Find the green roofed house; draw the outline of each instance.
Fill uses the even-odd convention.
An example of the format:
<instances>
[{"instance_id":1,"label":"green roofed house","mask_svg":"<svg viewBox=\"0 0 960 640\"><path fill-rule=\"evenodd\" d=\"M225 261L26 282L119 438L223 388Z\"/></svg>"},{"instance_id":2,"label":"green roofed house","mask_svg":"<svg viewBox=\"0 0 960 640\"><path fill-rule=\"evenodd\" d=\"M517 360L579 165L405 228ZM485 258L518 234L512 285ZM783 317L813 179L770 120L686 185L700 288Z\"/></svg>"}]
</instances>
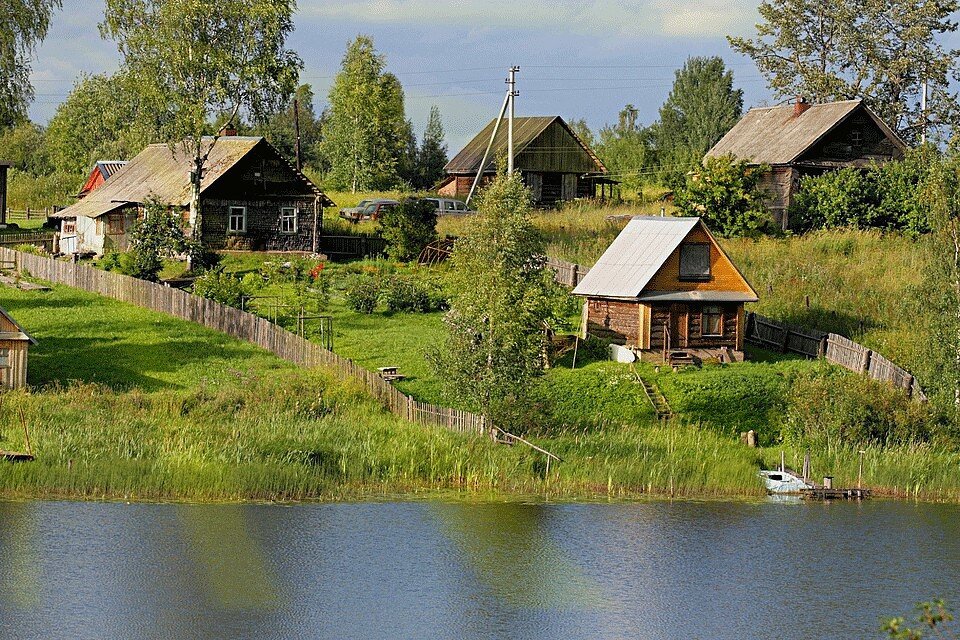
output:
<instances>
[{"instance_id":1,"label":"green roofed house","mask_svg":"<svg viewBox=\"0 0 960 640\"><path fill-rule=\"evenodd\" d=\"M606 177L607 169L597 155L576 134L560 116L537 117L518 117L514 119L514 146L515 166L532 192L535 204L548 205L578 198L612 197L617 182ZM468 195L477 173L481 173L480 186L496 176L496 162L507 155L507 121L501 122L485 165L481 171L480 166L497 120L493 120L445 166L446 177L440 184L438 191L441 196L463 198Z\"/></svg>"}]
</instances>

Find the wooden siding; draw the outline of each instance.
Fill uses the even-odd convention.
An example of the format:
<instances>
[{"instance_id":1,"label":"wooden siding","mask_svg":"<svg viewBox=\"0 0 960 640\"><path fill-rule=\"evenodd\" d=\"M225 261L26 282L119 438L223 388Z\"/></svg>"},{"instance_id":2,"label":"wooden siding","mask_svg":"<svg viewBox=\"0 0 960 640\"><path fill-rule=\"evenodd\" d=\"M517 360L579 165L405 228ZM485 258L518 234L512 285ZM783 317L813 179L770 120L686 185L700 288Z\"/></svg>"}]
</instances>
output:
<instances>
[{"instance_id":1,"label":"wooden siding","mask_svg":"<svg viewBox=\"0 0 960 640\"><path fill-rule=\"evenodd\" d=\"M872 119L866 112L861 110L853 114L806 151L797 159L797 163L814 162L830 162L853 163L859 161L868 163L872 161L882 162L902 158L903 152Z\"/></svg>"},{"instance_id":2,"label":"wooden siding","mask_svg":"<svg viewBox=\"0 0 960 640\"><path fill-rule=\"evenodd\" d=\"M683 243L709 243L711 247L711 275L708 281L682 281L679 277L680 246L674 251L646 286L644 291L728 291L753 295L753 291L728 258L699 224L685 239Z\"/></svg>"},{"instance_id":3,"label":"wooden siding","mask_svg":"<svg viewBox=\"0 0 960 640\"><path fill-rule=\"evenodd\" d=\"M595 298L587 300L587 333L612 343L630 346L639 346L641 305L637 302L599 299Z\"/></svg>"},{"instance_id":4,"label":"wooden siding","mask_svg":"<svg viewBox=\"0 0 960 640\"><path fill-rule=\"evenodd\" d=\"M11 389L17 389L26 386L27 366L27 361L29 342L22 340L0 340L0 349L9 349L9 367L0 367L0 388Z\"/></svg>"},{"instance_id":5,"label":"wooden siding","mask_svg":"<svg viewBox=\"0 0 960 640\"><path fill-rule=\"evenodd\" d=\"M310 251L313 245L314 225L314 196L273 197L258 199L205 199L203 203L203 223L204 243L216 249L264 250L277 251ZM246 207L246 231L242 233L229 232L228 227L230 207ZM297 230L293 233L281 233L281 208L292 207L298 210ZM317 236L323 225L318 212Z\"/></svg>"},{"instance_id":6,"label":"wooden siding","mask_svg":"<svg viewBox=\"0 0 960 640\"><path fill-rule=\"evenodd\" d=\"M661 352L664 347L664 328L668 329L669 349L714 349L727 347L742 351L743 339L743 304L724 304L720 305L699 303L681 304L666 304L640 305L647 308L641 313L648 324L644 331L649 337L642 348ZM703 308L707 306L719 306L723 314L723 333L719 336L703 336L702 331Z\"/></svg>"},{"instance_id":7,"label":"wooden siding","mask_svg":"<svg viewBox=\"0 0 960 640\"><path fill-rule=\"evenodd\" d=\"M776 224L783 229L787 229L789 225L788 212L794 195L799 186L800 172L793 167L785 166L774 168L762 175L759 184L759 188L768 198L766 204Z\"/></svg>"},{"instance_id":8,"label":"wooden siding","mask_svg":"<svg viewBox=\"0 0 960 640\"><path fill-rule=\"evenodd\" d=\"M524 171L532 171L546 173L569 173L580 174L598 171L596 161L567 130L559 120L554 120L549 126L517 155L515 161L516 167Z\"/></svg>"}]
</instances>

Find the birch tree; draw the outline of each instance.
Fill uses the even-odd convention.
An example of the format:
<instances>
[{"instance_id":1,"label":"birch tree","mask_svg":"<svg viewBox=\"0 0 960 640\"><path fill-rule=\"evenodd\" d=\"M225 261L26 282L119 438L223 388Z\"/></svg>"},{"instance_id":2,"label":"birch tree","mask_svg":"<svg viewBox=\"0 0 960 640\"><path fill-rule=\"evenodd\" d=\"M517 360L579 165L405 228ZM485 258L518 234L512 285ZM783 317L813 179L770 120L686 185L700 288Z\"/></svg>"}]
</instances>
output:
<instances>
[{"instance_id":1,"label":"birch tree","mask_svg":"<svg viewBox=\"0 0 960 640\"><path fill-rule=\"evenodd\" d=\"M62 6L62 0L4 0L0 9L0 130L17 124L26 117L27 108L34 95L30 79L30 57L38 43L46 37L53 12Z\"/></svg>"},{"instance_id":2,"label":"birch tree","mask_svg":"<svg viewBox=\"0 0 960 640\"><path fill-rule=\"evenodd\" d=\"M134 81L141 96L170 114L161 133L173 151L185 154L191 160L190 187L190 220L195 238L202 241L203 227L200 193L208 158L218 139L210 129L210 116L216 113L227 114L233 122L244 112L250 119L258 121L284 107L295 89L302 63L297 54L286 48L286 39L293 29L294 0L221 0L214 4L201 0L106 0L105 18L101 26L102 35L116 41L123 58L123 73Z\"/></svg>"}]
</instances>

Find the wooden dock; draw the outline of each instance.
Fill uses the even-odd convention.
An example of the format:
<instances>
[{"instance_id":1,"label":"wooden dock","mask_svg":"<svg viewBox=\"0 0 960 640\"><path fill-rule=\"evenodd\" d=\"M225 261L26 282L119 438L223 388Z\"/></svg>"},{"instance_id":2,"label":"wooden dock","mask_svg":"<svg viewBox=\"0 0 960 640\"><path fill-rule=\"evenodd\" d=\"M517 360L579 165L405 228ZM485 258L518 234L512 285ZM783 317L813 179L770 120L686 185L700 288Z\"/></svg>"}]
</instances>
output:
<instances>
[{"instance_id":1,"label":"wooden dock","mask_svg":"<svg viewBox=\"0 0 960 640\"><path fill-rule=\"evenodd\" d=\"M807 499L818 500L828 500L851 499L859 500L869 498L872 490L864 488L828 488L819 486L801 492L801 496Z\"/></svg>"}]
</instances>

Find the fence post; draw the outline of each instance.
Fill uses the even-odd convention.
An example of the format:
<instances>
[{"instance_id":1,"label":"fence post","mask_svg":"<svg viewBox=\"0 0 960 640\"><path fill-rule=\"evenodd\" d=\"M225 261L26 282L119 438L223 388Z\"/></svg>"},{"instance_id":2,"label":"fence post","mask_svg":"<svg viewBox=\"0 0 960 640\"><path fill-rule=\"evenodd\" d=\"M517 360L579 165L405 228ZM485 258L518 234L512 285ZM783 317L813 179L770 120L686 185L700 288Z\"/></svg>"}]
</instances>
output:
<instances>
[{"instance_id":1,"label":"fence post","mask_svg":"<svg viewBox=\"0 0 960 640\"><path fill-rule=\"evenodd\" d=\"M780 348L781 353L786 353L788 349L789 338L790 334L790 330L785 324L783 327L783 338L781 343Z\"/></svg>"},{"instance_id":2,"label":"fence post","mask_svg":"<svg viewBox=\"0 0 960 640\"><path fill-rule=\"evenodd\" d=\"M860 369L860 373L864 373L868 372L873 353L872 350L866 349L864 352Z\"/></svg>"},{"instance_id":3,"label":"fence post","mask_svg":"<svg viewBox=\"0 0 960 640\"><path fill-rule=\"evenodd\" d=\"M827 349L828 335L826 335L821 338L820 343L818 349L818 358L825 358L826 356Z\"/></svg>"}]
</instances>

